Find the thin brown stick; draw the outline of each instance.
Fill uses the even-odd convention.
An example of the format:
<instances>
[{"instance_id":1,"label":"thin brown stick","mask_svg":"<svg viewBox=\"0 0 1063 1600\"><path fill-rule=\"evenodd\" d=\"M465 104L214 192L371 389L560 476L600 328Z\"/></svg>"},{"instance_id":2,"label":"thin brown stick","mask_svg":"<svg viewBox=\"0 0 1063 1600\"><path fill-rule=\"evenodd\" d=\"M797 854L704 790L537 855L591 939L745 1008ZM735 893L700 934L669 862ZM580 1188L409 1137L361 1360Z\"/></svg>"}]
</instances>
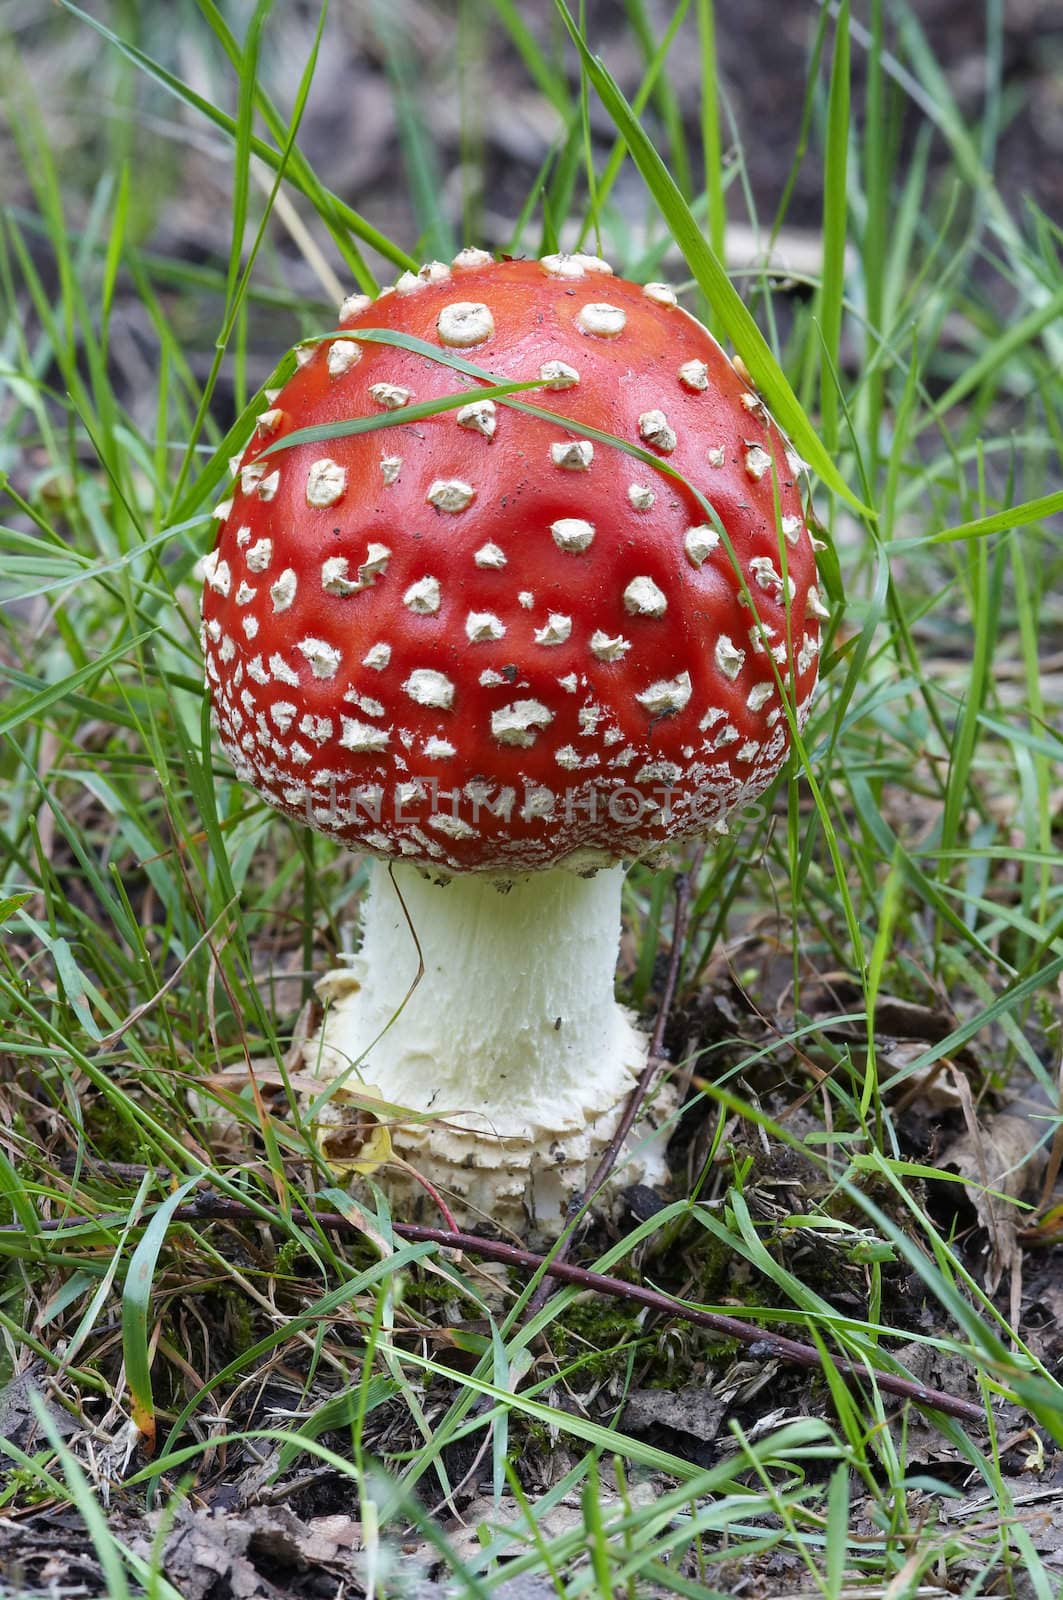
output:
<instances>
[{"instance_id":1,"label":"thin brown stick","mask_svg":"<svg viewBox=\"0 0 1063 1600\"><path fill-rule=\"evenodd\" d=\"M593 1201L607 1182L649 1090L662 1064L663 1041L674 1000L689 914L692 882L696 881L705 847L701 845L696 851L689 871L677 874L674 882L675 906L671 946L664 988L651 1036L646 1063L635 1084L613 1136L602 1155L584 1192L573 1196L567 1208L565 1233L552 1257L546 1274L538 1285L527 1306L525 1316L529 1320L538 1313L549 1297L554 1265L562 1263L567 1259L574 1236L571 1225L585 1204Z\"/></svg>"},{"instance_id":2,"label":"thin brown stick","mask_svg":"<svg viewBox=\"0 0 1063 1600\"><path fill-rule=\"evenodd\" d=\"M814 1347L727 1315L688 1306L655 1290L541 1255L475 1234L395 1222L391 1225L395 1234L411 1242L429 1242L451 1250L465 1252L534 1273L545 1270L558 1279L599 1294L645 1306L663 1316L677 1318L745 1345L754 1361L777 1360L812 1369L823 1368L821 1353ZM984 1412L978 1405L903 1377L838 1357L833 1364L844 1375L861 1381L873 1376L880 1390L968 1422L984 1422ZM228 1197L207 1193L175 1210L172 1220L186 1222L218 1220L263 1221L260 1211ZM75 1217L41 1220L42 1233L85 1226L119 1225L124 1219L118 1215L109 1218ZM337 1212L310 1212L308 1219L325 1229L353 1233L361 1231L353 1220ZM20 1225L0 1226L0 1236L24 1233Z\"/></svg>"},{"instance_id":3,"label":"thin brown stick","mask_svg":"<svg viewBox=\"0 0 1063 1600\"><path fill-rule=\"evenodd\" d=\"M747 1346L750 1356L758 1360L775 1359L812 1369L825 1365L819 1351L813 1346L774 1333L733 1317L689 1306L649 1288L557 1260L549 1261L531 1252L465 1233L449 1234L444 1230L415 1225L394 1223L394 1232L412 1242L433 1242L536 1271L543 1269L560 1279L596 1293L633 1302L702 1327ZM876 1368L872 1373L881 1390L970 1422L985 1422L984 1408L956 1396ZM834 1367L848 1377L867 1379L873 1370L842 1357L834 1358Z\"/></svg>"}]
</instances>

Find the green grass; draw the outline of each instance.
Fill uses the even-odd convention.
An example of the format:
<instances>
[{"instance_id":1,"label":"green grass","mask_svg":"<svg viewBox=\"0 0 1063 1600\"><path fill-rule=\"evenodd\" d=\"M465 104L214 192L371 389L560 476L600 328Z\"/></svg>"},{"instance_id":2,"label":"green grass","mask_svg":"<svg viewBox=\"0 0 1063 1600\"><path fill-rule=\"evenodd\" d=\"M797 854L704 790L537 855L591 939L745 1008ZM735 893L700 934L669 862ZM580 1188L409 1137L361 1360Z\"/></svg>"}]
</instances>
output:
<instances>
[{"instance_id":1,"label":"green grass","mask_svg":"<svg viewBox=\"0 0 1063 1600\"><path fill-rule=\"evenodd\" d=\"M912 11L874 1L868 26L823 11L809 51L801 160L823 170L822 270L797 287L770 264L729 277L723 214L751 204L743 129L735 143L712 77L724 10L705 0L673 7L661 32L641 0L624 7L626 90L563 8L542 28L513 0L462 0L453 36L463 115L461 192L442 186L418 76L428 70L394 7L364 8L394 98L409 234L393 240L318 178L301 144L317 59L338 42L339 14L306 29L296 75L278 73L280 12L200 3L182 7L183 56L154 8L105 7L106 24L69 5L1 46L7 149L22 181L0 224L0 458L4 503L0 540L0 1221L0 1364L33 1367L44 1399L33 1444L1 1439L0 1510L56 1502L76 1508L112 1593L179 1593L103 1512L177 1505L261 1455L281 1471L327 1465L360 1522L380 1594L399 1594L398 1546L424 1544L470 1596L529 1572L567 1595L728 1593L742 1562L790 1561L788 1587L837 1598L858 1583L899 1598L948 1579L958 1592L1057 1593L1059 1577L1039 1549L1005 1437L1032 1416L1048 1449L1063 1445L1063 1391L1023 1328L1008 1331L1008 1282L987 1293L981 1236L954 1231L946 1175L912 1130L907 1101L935 1077L984 1118L1013 1091L1039 1098L1029 1146L1056 1139L1063 898L1058 819L1063 630L1059 229L993 183L992 157L1008 114L997 4L986 5L988 89L979 125L967 123ZM194 564L209 546L232 455L289 345L333 327L335 282L371 289L426 253L446 252L490 207L483 170L484 28L495 32L554 116L555 138L504 246L533 254L562 237L600 242L619 272L674 279L738 352L816 475L824 581L833 603L819 697L786 779L699 864L683 954L680 1002L694 1020L699 993L724 1004L715 1033L690 1024L685 1060L704 1097L685 1112L702 1129L666 1210L584 1262L817 1343L826 1373L814 1389L786 1369L740 1403L709 1467L623 1430L626 1391L721 1379L741 1353L562 1286L529 1318L530 1283L394 1235L386 1208L367 1212L333 1186L296 1114L242 1092L223 1135L191 1092L203 1076L252 1061L284 1080L301 1005L358 912L358 862L272 815L239 787L210 740L201 685ZM951 1384L986 1405L986 1428L930 1416L930 1446L875 1380L919 1354L950 1361ZM650 1007L670 921L672 874L638 868L628 878L625 994ZM232 224L195 263L165 245L167 207L188 204L181 166L202 136ZM475 1455L495 1498L474 1551L441 1532L465 1467ZM41 59L51 43L73 52L64 115L84 132L85 150L56 121ZM705 66L702 104L685 116L668 68L680 48ZM899 1000L934 1024L903 1049L876 1019ZM207 1191L248 1209L256 1225L176 1211ZM760 1149L803 1163L797 1188L776 1188ZM960 1481L989 1498L977 1518L947 1515ZM269 1374L286 1399L275 1416L248 1398ZM909 160L896 165L901 108L918 122ZM156 1449L122 1456L131 1417ZM341 1235L314 1216L339 1209L353 1225ZM788 224L780 214L756 219L766 241ZM866 118L849 88L861 59ZM144 357L130 356L131 307Z\"/></svg>"}]
</instances>

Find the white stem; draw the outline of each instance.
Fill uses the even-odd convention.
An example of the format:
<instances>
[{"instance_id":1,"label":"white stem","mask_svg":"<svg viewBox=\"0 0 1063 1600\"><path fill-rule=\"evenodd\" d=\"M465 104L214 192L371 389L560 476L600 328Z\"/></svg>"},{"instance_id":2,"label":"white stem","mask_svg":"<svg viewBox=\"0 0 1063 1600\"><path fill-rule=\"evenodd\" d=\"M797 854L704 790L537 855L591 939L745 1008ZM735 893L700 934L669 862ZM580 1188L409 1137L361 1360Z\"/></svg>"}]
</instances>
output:
<instances>
[{"instance_id":1,"label":"white stem","mask_svg":"<svg viewBox=\"0 0 1063 1600\"><path fill-rule=\"evenodd\" d=\"M374 1172L409 1219L432 1209L411 1168L443 1190L460 1221L490 1220L546 1241L564 1227L567 1202L585 1189L645 1059L647 1043L613 995L620 926L621 867L604 870L587 879L561 869L535 874L501 890L488 876L427 877L408 864L374 865L364 914L362 948L349 967L326 976L317 987L330 1006L320 1033L307 1047L307 1063L319 1078L367 1084L393 1104L434 1115L428 1122L391 1123L390 1136L397 1162ZM338 1091L321 1114L320 1147L338 1170L356 1157L365 1133ZM666 1177L663 1136L652 1135L652 1110L624 1153L616 1173L620 1183L661 1183ZM419 942L425 970L416 984Z\"/></svg>"},{"instance_id":2,"label":"white stem","mask_svg":"<svg viewBox=\"0 0 1063 1600\"><path fill-rule=\"evenodd\" d=\"M614 998L623 869L617 865L585 878L561 869L537 873L503 888L482 874L432 880L411 865L374 863L364 912L362 948L351 969L359 989L341 983L324 1035L329 1057L317 1069L329 1078L358 1061L357 1076L379 1087L386 1099L417 1110L430 1110L471 1129L544 1144L551 1134L574 1132L624 1098L644 1057L644 1042ZM417 975L419 943L424 973L402 1005Z\"/></svg>"}]
</instances>

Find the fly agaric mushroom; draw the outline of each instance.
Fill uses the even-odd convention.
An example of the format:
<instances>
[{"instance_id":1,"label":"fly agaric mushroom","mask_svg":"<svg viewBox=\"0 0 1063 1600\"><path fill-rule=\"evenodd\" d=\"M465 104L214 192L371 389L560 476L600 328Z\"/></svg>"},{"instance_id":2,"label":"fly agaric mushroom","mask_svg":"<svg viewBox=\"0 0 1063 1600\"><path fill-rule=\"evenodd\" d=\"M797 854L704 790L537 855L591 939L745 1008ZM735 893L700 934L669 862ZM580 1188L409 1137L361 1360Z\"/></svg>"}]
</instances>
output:
<instances>
[{"instance_id":1,"label":"fly agaric mushroom","mask_svg":"<svg viewBox=\"0 0 1063 1600\"><path fill-rule=\"evenodd\" d=\"M258 420L204 575L204 647L217 727L236 772L274 806L373 858L359 956L319 986L332 1002L310 1064L327 1081L353 1071L391 1103L436 1116L392 1129L394 1149L449 1194L460 1215L484 1214L550 1236L612 1134L646 1052L645 1039L613 996L624 860L715 829L762 792L787 757L791 718L804 722L816 678L821 606L794 456L745 377L666 285L623 282L598 258L575 254L501 263L468 249L449 267L435 262L378 296L345 300L338 334L313 346ZM487 381L404 347L358 339L368 328L394 329L505 381L539 380L530 399L551 419L476 394ZM467 404L393 426L274 449L294 430L386 413L468 388ZM641 455L587 436L587 428L630 442ZM661 1176L660 1155L642 1168L643 1182Z\"/></svg>"}]
</instances>

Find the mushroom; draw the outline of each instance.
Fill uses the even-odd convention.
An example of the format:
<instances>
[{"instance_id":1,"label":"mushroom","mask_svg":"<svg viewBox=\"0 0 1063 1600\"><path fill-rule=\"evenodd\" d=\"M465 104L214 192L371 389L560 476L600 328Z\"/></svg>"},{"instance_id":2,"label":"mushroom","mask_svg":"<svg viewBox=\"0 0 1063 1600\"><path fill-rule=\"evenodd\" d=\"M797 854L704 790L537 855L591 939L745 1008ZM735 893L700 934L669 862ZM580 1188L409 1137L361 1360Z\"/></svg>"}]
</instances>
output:
<instances>
[{"instance_id":1,"label":"mushroom","mask_svg":"<svg viewBox=\"0 0 1063 1600\"><path fill-rule=\"evenodd\" d=\"M621 281L595 256L500 262L467 250L448 268L435 262L378 297L346 300L337 334L316 345L258 419L205 570L203 643L218 735L238 774L275 807L372 858L359 954L318 986L331 1005L308 1059L321 1080L370 1081L385 1101L423 1115L391 1129L394 1150L450 1196L455 1211L553 1235L613 1131L646 1053L646 1040L614 995L624 862L688 837L710 835L763 791L788 755L791 722L804 723L816 679L821 606L800 489L800 465L744 376L666 287ZM292 431L450 396L467 387L466 404L368 431L277 448ZM468 362L497 381L539 380L529 399L550 418L486 397ZM626 1178L661 1179L662 1156L636 1127ZM371 327L408 334L461 361L457 368L413 350L357 337ZM422 1194L400 1170L391 1187L408 1203ZM339 1095L324 1115L342 1118Z\"/></svg>"}]
</instances>

